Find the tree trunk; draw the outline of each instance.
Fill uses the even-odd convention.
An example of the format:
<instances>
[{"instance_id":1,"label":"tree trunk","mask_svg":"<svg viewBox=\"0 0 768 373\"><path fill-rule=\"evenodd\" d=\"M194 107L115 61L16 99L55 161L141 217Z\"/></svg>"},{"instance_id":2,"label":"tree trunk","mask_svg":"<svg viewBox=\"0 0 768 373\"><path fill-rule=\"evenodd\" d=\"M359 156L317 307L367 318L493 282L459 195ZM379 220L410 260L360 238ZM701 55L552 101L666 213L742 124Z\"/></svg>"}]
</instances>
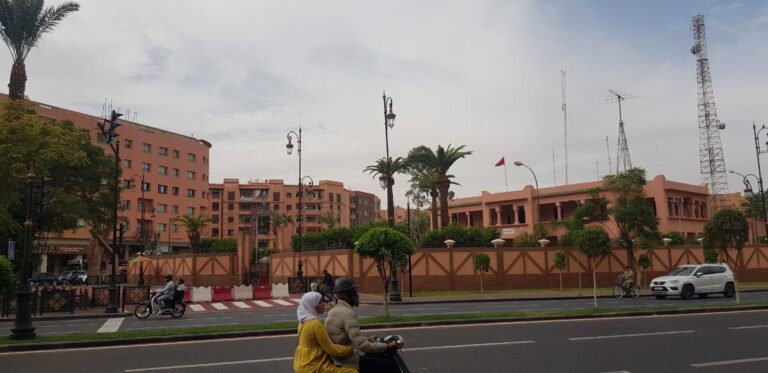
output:
<instances>
[{"instance_id":1,"label":"tree trunk","mask_svg":"<svg viewBox=\"0 0 768 373\"><path fill-rule=\"evenodd\" d=\"M438 182L439 193L440 201L440 207L441 215L440 213L441 228L447 227L450 221L448 211L448 205L450 182L446 179Z\"/></svg>"},{"instance_id":2,"label":"tree trunk","mask_svg":"<svg viewBox=\"0 0 768 373\"><path fill-rule=\"evenodd\" d=\"M597 308L596 287L597 289L596 282L596 269L595 260L591 259L592 264L593 290L593 294L594 308Z\"/></svg>"},{"instance_id":3,"label":"tree trunk","mask_svg":"<svg viewBox=\"0 0 768 373\"><path fill-rule=\"evenodd\" d=\"M483 273L481 270L480 275L480 286L481 294L485 293L484 292L483 285Z\"/></svg>"},{"instance_id":4,"label":"tree trunk","mask_svg":"<svg viewBox=\"0 0 768 373\"><path fill-rule=\"evenodd\" d=\"M625 248L627 255L627 265L635 271L636 271L636 259L634 254L634 250L633 243L631 239L627 239L629 240L625 240L626 245Z\"/></svg>"},{"instance_id":5,"label":"tree trunk","mask_svg":"<svg viewBox=\"0 0 768 373\"><path fill-rule=\"evenodd\" d=\"M562 270L560 270L559 273L559 279L560 291L564 290L563 289L562 272Z\"/></svg>"},{"instance_id":6,"label":"tree trunk","mask_svg":"<svg viewBox=\"0 0 768 373\"><path fill-rule=\"evenodd\" d=\"M26 74L24 61L20 58L17 58L14 62L12 68L10 76L10 80L8 85L9 89L9 98L12 100L21 100L25 98L25 86L27 78Z\"/></svg>"},{"instance_id":7,"label":"tree trunk","mask_svg":"<svg viewBox=\"0 0 768 373\"><path fill-rule=\"evenodd\" d=\"M431 190L430 195L432 198L431 215L432 213L432 225L431 229L436 231L439 227L438 218L438 210L437 202L438 194L436 190Z\"/></svg>"}]
</instances>

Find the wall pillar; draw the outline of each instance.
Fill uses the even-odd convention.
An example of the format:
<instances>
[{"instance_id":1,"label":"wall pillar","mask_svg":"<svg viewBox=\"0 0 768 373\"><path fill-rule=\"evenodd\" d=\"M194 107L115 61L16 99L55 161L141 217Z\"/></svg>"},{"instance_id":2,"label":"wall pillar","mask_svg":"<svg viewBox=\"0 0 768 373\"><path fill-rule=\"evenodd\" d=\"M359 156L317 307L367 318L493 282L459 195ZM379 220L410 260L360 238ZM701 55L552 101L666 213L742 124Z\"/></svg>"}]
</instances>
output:
<instances>
[{"instance_id":1,"label":"wall pillar","mask_svg":"<svg viewBox=\"0 0 768 373\"><path fill-rule=\"evenodd\" d=\"M47 272L48 256L47 254L42 254L38 257L40 257L40 261L39 265L38 272Z\"/></svg>"},{"instance_id":2,"label":"wall pillar","mask_svg":"<svg viewBox=\"0 0 768 373\"><path fill-rule=\"evenodd\" d=\"M563 213L562 206L560 202L557 202L556 205L557 215L555 220L560 221L564 220L563 219Z\"/></svg>"},{"instance_id":3,"label":"wall pillar","mask_svg":"<svg viewBox=\"0 0 768 373\"><path fill-rule=\"evenodd\" d=\"M503 224L502 222L501 207L502 206L498 206L495 211L496 213L496 226L499 226Z\"/></svg>"},{"instance_id":4,"label":"wall pillar","mask_svg":"<svg viewBox=\"0 0 768 373\"><path fill-rule=\"evenodd\" d=\"M471 227L471 213L469 212L465 212L466 223L466 227Z\"/></svg>"}]
</instances>

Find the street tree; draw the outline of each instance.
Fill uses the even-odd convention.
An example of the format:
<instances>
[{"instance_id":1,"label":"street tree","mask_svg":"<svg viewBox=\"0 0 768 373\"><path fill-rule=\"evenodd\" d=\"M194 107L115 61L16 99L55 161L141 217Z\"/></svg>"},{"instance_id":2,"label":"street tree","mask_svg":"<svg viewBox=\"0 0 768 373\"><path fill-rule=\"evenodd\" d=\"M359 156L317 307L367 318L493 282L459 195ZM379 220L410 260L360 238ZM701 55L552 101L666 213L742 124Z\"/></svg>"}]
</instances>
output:
<instances>
[{"instance_id":1,"label":"street tree","mask_svg":"<svg viewBox=\"0 0 768 373\"><path fill-rule=\"evenodd\" d=\"M646 171L641 168L633 168L616 175L609 175L604 178L602 189L610 193L611 203L608 213L613 217L619 231L618 244L624 248L627 254L628 261L627 265L636 269L635 244L635 239L648 243L653 243L658 235L658 220L655 215L653 207L643 192L643 188L646 183Z\"/></svg>"},{"instance_id":2,"label":"street tree","mask_svg":"<svg viewBox=\"0 0 768 373\"><path fill-rule=\"evenodd\" d=\"M734 279L734 285L736 289L736 301L740 304L740 298L737 285L736 276L736 269L738 269L741 261L743 247L748 238L749 230L746 218L742 212L732 209L724 209L715 213L707 223L704 228L703 245L705 252L716 252L718 261L729 263L733 271ZM729 248L736 251L735 256L729 255Z\"/></svg>"},{"instance_id":3,"label":"street tree","mask_svg":"<svg viewBox=\"0 0 768 373\"><path fill-rule=\"evenodd\" d=\"M596 228L586 228L576 233L574 239L578 249L580 251L589 259L592 270L593 284L593 293L594 307L597 308L596 291L597 286L596 281L596 265L597 259L607 256L610 252L610 239L607 233L600 229Z\"/></svg>"},{"instance_id":4,"label":"street tree","mask_svg":"<svg viewBox=\"0 0 768 373\"><path fill-rule=\"evenodd\" d=\"M14 271L13 265L9 259L4 256L0 256L0 305L3 305L3 300L7 300L7 299L11 294L18 280L17 276Z\"/></svg>"},{"instance_id":5,"label":"street tree","mask_svg":"<svg viewBox=\"0 0 768 373\"><path fill-rule=\"evenodd\" d=\"M58 6L44 8L44 0L0 0L0 36L7 45L14 62L11 71L9 85L9 96L11 100L21 100L25 98L25 89L27 78L25 61L31 50L39 44L46 33L52 32L65 16L80 9L77 2L66 2Z\"/></svg>"},{"instance_id":6,"label":"street tree","mask_svg":"<svg viewBox=\"0 0 768 373\"><path fill-rule=\"evenodd\" d=\"M488 272L490 269L490 258L487 254L483 253L476 253L473 257L474 267L475 271L480 272L480 288L482 294L483 292L483 274Z\"/></svg>"},{"instance_id":7,"label":"street tree","mask_svg":"<svg viewBox=\"0 0 768 373\"><path fill-rule=\"evenodd\" d=\"M567 260L565 252L561 248L555 252L554 257L554 267L558 270L559 274L559 279L560 291L564 290L563 289L562 272L566 269L567 265Z\"/></svg>"},{"instance_id":8,"label":"street tree","mask_svg":"<svg viewBox=\"0 0 768 373\"><path fill-rule=\"evenodd\" d=\"M393 269L403 269L408 262L408 256L414 254L414 247L412 241L404 234L394 229L387 227L375 227L363 234L355 244L355 250L362 258L370 258L374 260L384 288L384 301L385 317L389 317L389 287Z\"/></svg>"},{"instance_id":9,"label":"street tree","mask_svg":"<svg viewBox=\"0 0 768 373\"><path fill-rule=\"evenodd\" d=\"M175 219L174 222L180 223L186 230L193 252L199 252L201 245L202 228L211 220L203 215L194 216L190 215L185 215Z\"/></svg>"},{"instance_id":10,"label":"street tree","mask_svg":"<svg viewBox=\"0 0 768 373\"><path fill-rule=\"evenodd\" d=\"M273 249L282 248L277 246L282 244L282 242L280 234L281 230L279 229L282 227L286 227L293 222L293 217L276 210L269 211L270 226L274 235L276 239Z\"/></svg>"},{"instance_id":11,"label":"street tree","mask_svg":"<svg viewBox=\"0 0 768 373\"><path fill-rule=\"evenodd\" d=\"M318 223L322 224L326 226L326 230L329 230L334 229L337 223L337 219L339 219L339 215L335 214L332 210L327 212L323 215L318 218Z\"/></svg>"}]
</instances>

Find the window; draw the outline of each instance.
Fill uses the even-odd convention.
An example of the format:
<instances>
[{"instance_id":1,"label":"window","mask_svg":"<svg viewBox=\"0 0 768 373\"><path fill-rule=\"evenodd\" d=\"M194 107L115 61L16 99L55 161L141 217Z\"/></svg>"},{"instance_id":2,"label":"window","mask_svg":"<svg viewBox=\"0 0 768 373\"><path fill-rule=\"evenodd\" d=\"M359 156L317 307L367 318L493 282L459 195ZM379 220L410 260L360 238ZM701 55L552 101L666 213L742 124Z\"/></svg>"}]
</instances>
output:
<instances>
[{"instance_id":1,"label":"window","mask_svg":"<svg viewBox=\"0 0 768 373\"><path fill-rule=\"evenodd\" d=\"M286 193L286 199L291 199L292 195L291 193Z\"/></svg>"},{"instance_id":2,"label":"window","mask_svg":"<svg viewBox=\"0 0 768 373\"><path fill-rule=\"evenodd\" d=\"M168 154L168 148L164 147L159 147L159 155L163 156L167 156Z\"/></svg>"},{"instance_id":3,"label":"window","mask_svg":"<svg viewBox=\"0 0 768 373\"><path fill-rule=\"evenodd\" d=\"M175 195L179 195L179 188L174 186L173 188L172 186L172 195L177 196Z\"/></svg>"},{"instance_id":4,"label":"window","mask_svg":"<svg viewBox=\"0 0 768 373\"><path fill-rule=\"evenodd\" d=\"M219 215L212 215L211 218L211 223L217 224L218 222L219 224Z\"/></svg>"},{"instance_id":5,"label":"window","mask_svg":"<svg viewBox=\"0 0 768 373\"><path fill-rule=\"evenodd\" d=\"M179 212L179 207L176 205L172 205L171 212L174 214L178 214Z\"/></svg>"},{"instance_id":6,"label":"window","mask_svg":"<svg viewBox=\"0 0 768 373\"><path fill-rule=\"evenodd\" d=\"M231 201L235 200L235 192L228 192L227 195L227 200Z\"/></svg>"},{"instance_id":7,"label":"window","mask_svg":"<svg viewBox=\"0 0 768 373\"><path fill-rule=\"evenodd\" d=\"M179 159L180 157L180 151L176 150L173 150L173 158L175 159Z\"/></svg>"},{"instance_id":8,"label":"window","mask_svg":"<svg viewBox=\"0 0 768 373\"><path fill-rule=\"evenodd\" d=\"M207 164L208 162L207 157L203 156L203 164Z\"/></svg>"},{"instance_id":9,"label":"window","mask_svg":"<svg viewBox=\"0 0 768 373\"><path fill-rule=\"evenodd\" d=\"M160 175L167 175L168 173L168 167L166 166L158 166L158 171Z\"/></svg>"},{"instance_id":10,"label":"window","mask_svg":"<svg viewBox=\"0 0 768 373\"><path fill-rule=\"evenodd\" d=\"M231 229L229 229L227 234L230 238L231 237L233 236L233 232L235 232Z\"/></svg>"},{"instance_id":11,"label":"window","mask_svg":"<svg viewBox=\"0 0 768 373\"><path fill-rule=\"evenodd\" d=\"M187 171L187 179L190 180L195 180L196 178L196 173L193 171Z\"/></svg>"},{"instance_id":12,"label":"window","mask_svg":"<svg viewBox=\"0 0 768 373\"><path fill-rule=\"evenodd\" d=\"M332 204L334 200L333 196L334 198L334 193L329 192L328 194L329 196L329 200Z\"/></svg>"},{"instance_id":13,"label":"window","mask_svg":"<svg viewBox=\"0 0 768 373\"><path fill-rule=\"evenodd\" d=\"M187 189L187 197L195 197L195 190L193 189Z\"/></svg>"},{"instance_id":14,"label":"window","mask_svg":"<svg viewBox=\"0 0 768 373\"><path fill-rule=\"evenodd\" d=\"M151 185L150 183L142 182L142 186L141 189L146 192L151 190Z\"/></svg>"},{"instance_id":15,"label":"window","mask_svg":"<svg viewBox=\"0 0 768 373\"><path fill-rule=\"evenodd\" d=\"M221 191L219 190L212 190L211 193L211 198L216 198L216 199L220 198L221 194Z\"/></svg>"},{"instance_id":16,"label":"window","mask_svg":"<svg viewBox=\"0 0 768 373\"><path fill-rule=\"evenodd\" d=\"M274 204L273 209L273 210L277 211L279 210L279 206L278 204Z\"/></svg>"},{"instance_id":17,"label":"window","mask_svg":"<svg viewBox=\"0 0 768 373\"><path fill-rule=\"evenodd\" d=\"M122 202L122 208L126 210L130 210L131 202L130 200L125 200L123 201Z\"/></svg>"},{"instance_id":18,"label":"window","mask_svg":"<svg viewBox=\"0 0 768 373\"><path fill-rule=\"evenodd\" d=\"M167 204L158 204L156 211L162 213L168 212L167 211Z\"/></svg>"},{"instance_id":19,"label":"window","mask_svg":"<svg viewBox=\"0 0 768 373\"><path fill-rule=\"evenodd\" d=\"M286 205L286 209L287 211L291 211L292 209L292 205Z\"/></svg>"},{"instance_id":20,"label":"window","mask_svg":"<svg viewBox=\"0 0 768 373\"><path fill-rule=\"evenodd\" d=\"M217 237L219 236L219 229L217 228L212 228L212 236Z\"/></svg>"},{"instance_id":21,"label":"window","mask_svg":"<svg viewBox=\"0 0 768 373\"><path fill-rule=\"evenodd\" d=\"M336 202L339 203L341 203L341 194L337 194Z\"/></svg>"},{"instance_id":22,"label":"window","mask_svg":"<svg viewBox=\"0 0 768 373\"><path fill-rule=\"evenodd\" d=\"M219 208L220 206L218 202L214 202L213 204L212 202L212 211L219 211Z\"/></svg>"},{"instance_id":23,"label":"window","mask_svg":"<svg viewBox=\"0 0 768 373\"><path fill-rule=\"evenodd\" d=\"M124 180L123 181L123 189L128 189L132 187L133 185L131 184L133 184L131 179L126 179Z\"/></svg>"},{"instance_id":24,"label":"window","mask_svg":"<svg viewBox=\"0 0 768 373\"><path fill-rule=\"evenodd\" d=\"M147 153L151 153L151 145L146 143L143 143L142 146L143 152Z\"/></svg>"},{"instance_id":25,"label":"window","mask_svg":"<svg viewBox=\"0 0 768 373\"><path fill-rule=\"evenodd\" d=\"M187 215L193 216L195 213L195 208L193 207L187 207L186 212Z\"/></svg>"},{"instance_id":26,"label":"window","mask_svg":"<svg viewBox=\"0 0 768 373\"><path fill-rule=\"evenodd\" d=\"M196 160L196 155L193 153L188 153L187 156L187 160L193 162L197 161Z\"/></svg>"},{"instance_id":27,"label":"window","mask_svg":"<svg viewBox=\"0 0 768 373\"><path fill-rule=\"evenodd\" d=\"M279 202L280 200L280 193L278 192L273 192L273 201L275 202Z\"/></svg>"},{"instance_id":28,"label":"window","mask_svg":"<svg viewBox=\"0 0 768 373\"><path fill-rule=\"evenodd\" d=\"M230 223L233 223L234 221L234 217L230 216L229 216L227 220L229 224Z\"/></svg>"},{"instance_id":29,"label":"window","mask_svg":"<svg viewBox=\"0 0 768 373\"><path fill-rule=\"evenodd\" d=\"M132 167L132 161L128 159L124 159L123 162L123 167L127 169L131 169Z\"/></svg>"},{"instance_id":30,"label":"window","mask_svg":"<svg viewBox=\"0 0 768 373\"><path fill-rule=\"evenodd\" d=\"M158 193L161 194L167 194L167 186L165 185L158 185Z\"/></svg>"},{"instance_id":31,"label":"window","mask_svg":"<svg viewBox=\"0 0 768 373\"><path fill-rule=\"evenodd\" d=\"M159 232L165 232L166 228L166 224L164 223L157 223L156 226L156 231Z\"/></svg>"},{"instance_id":32,"label":"window","mask_svg":"<svg viewBox=\"0 0 768 373\"><path fill-rule=\"evenodd\" d=\"M180 170L177 168L173 168L173 176L175 177L179 177L180 174Z\"/></svg>"},{"instance_id":33,"label":"window","mask_svg":"<svg viewBox=\"0 0 768 373\"><path fill-rule=\"evenodd\" d=\"M151 164L147 163L142 163L142 171L145 172L151 172Z\"/></svg>"},{"instance_id":34,"label":"window","mask_svg":"<svg viewBox=\"0 0 768 373\"><path fill-rule=\"evenodd\" d=\"M172 224L171 227L171 232L175 232L174 233L178 231L178 225L176 224Z\"/></svg>"},{"instance_id":35,"label":"window","mask_svg":"<svg viewBox=\"0 0 768 373\"><path fill-rule=\"evenodd\" d=\"M233 211L234 209L234 204L230 203L228 205L228 209L229 211Z\"/></svg>"}]
</instances>

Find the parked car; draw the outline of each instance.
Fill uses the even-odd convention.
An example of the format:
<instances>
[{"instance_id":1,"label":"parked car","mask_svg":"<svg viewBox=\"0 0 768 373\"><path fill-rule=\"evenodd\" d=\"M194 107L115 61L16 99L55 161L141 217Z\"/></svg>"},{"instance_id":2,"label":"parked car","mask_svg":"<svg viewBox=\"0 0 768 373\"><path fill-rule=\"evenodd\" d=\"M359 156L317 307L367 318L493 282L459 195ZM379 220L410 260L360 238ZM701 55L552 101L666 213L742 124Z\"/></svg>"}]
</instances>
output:
<instances>
[{"instance_id":1,"label":"parked car","mask_svg":"<svg viewBox=\"0 0 768 373\"><path fill-rule=\"evenodd\" d=\"M46 272L41 272L33 275L30 279L30 284L35 285L56 285L60 284L59 276L55 274Z\"/></svg>"},{"instance_id":2,"label":"parked car","mask_svg":"<svg viewBox=\"0 0 768 373\"><path fill-rule=\"evenodd\" d=\"M735 296L735 289L733 273L727 264L721 264L682 265L675 268L667 275L653 279L650 284L652 294L659 299L663 299L668 296L679 296L684 299L689 299L696 295L703 298L710 294L716 293L720 293L727 297L731 297Z\"/></svg>"},{"instance_id":3,"label":"parked car","mask_svg":"<svg viewBox=\"0 0 768 373\"><path fill-rule=\"evenodd\" d=\"M74 271L66 271L63 275L59 277L59 284L85 284L87 279L87 271L76 270Z\"/></svg>"}]
</instances>

